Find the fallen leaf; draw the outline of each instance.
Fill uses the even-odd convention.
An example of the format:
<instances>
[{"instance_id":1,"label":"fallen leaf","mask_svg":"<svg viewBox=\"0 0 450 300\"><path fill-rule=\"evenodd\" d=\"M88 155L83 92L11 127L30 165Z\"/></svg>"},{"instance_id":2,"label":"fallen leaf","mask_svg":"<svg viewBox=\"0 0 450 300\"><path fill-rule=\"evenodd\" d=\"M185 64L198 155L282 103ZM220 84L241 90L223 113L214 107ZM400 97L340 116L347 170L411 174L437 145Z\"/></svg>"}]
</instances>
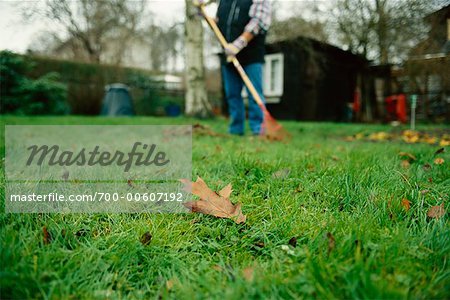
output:
<instances>
[{"instance_id":1,"label":"fallen leaf","mask_svg":"<svg viewBox=\"0 0 450 300\"><path fill-rule=\"evenodd\" d=\"M346 136L344 139L345 141L350 142L355 140L355 137L351 136Z\"/></svg>"},{"instance_id":2,"label":"fallen leaf","mask_svg":"<svg viewBox=\"0 0 450 300\"><path fill-rule=\"evenodd\" d=\"M254 277L254 268L252 267L248 267L242 270L242 274L245 280L249 282L253 281Z\"/></svg>"},{"instance_id":3,"label":"fallen leaf","mask_svg":"<svg viewBox=\"0 0 450 300\"><path fill-rule=\"evenodd\" d=\"M445 152L445 148L441 148L437 150L434 154L437 155Z\"/></svg>"},{"instance_id":4,"label":"fallen leaf","mask_svg":"<svg viewBox=\"0 0 450 300\"><path fill-rule=\"evenodd\" d=\"M423 165L423 169L426 171L430 171L432 168L432 166L430 164L426 163L427 164Z\"/></svg>"},{"instance_id":5,"label":"fallen leaf","mask_svg":"<svg viewBox=\"0 0 450 300\"><path fill-rule=\"evenodd\" d=\"M254 251L258 252L262 250L265 246L265 243L262 241L258 241L256 242L252 245L250 247L251 250Z\"/></svg>"},{"instance_id":6,"label":"fallen leaf","mask_svg":"<svg viewBox=\"0 0 450 300\"><path fill-rule=\"evenodd\" d=\"M89 231L88 229L81 229L79 230L74 234L78 237L82 237L86 236Z\"/></svg>"},{"instance_id":7,"label":"fallen leaf","mask_svg":"<svg viewBox=\"0 0 450 300\"><path fill-rule=\"evenodd\" d=\"M231 196L232 191L232 187L231 184L226 185L223 189L218 192L219 196L220 196L227 199Z\"/></svg>"},{"instance_id":8,"label":"fallen leaf","mask_svg":"<svg viewBox=\"0 0 450 300\"><path fill-rule=\"evenodd\" d=\"M43 243L46 245L50 244L50 243L52 239L52 238L46 227L44 225L43 230Z\"/></svg>"},{"instance_id":9,"label":"fallen leaf","mask_svg":"<svg viewBox=\"0 0 450 300\"><path fill-rule=\"evenodd\" d=\"M214 131L209 127L208 126L197 123L193 125L193 133L197 135L206 136L218 137L222 136L222 137L226 135L222 134L220 134Z\"/></svg>"},{"instance_id":10,"label":"fallen leaf","mask_svg":"<svg viewBox=\"0 0 450 300\"><path fill-rule=\"evenodd\" d=\"M355 139L357 140L360 140L364 138L364 133L358 133L355 135Z\"/></svg>"},{"instance_id":11,"label":"fallen leaf","mask_svg":"<svg viewBox=\"0 0 450 300\"><path fill-rule=\"evenodd\" d=\"M140 240L141 244L145 246L149 244L150 244L152 238L152 234L151 236L150 232L146 232L141 236Z\"/></svg>"},{"instance_id":12,"label":"fallen leaf","mask_svg":"<svg viewBox=\"0 0 450 300\"><path fill-rule=\"evenodd\" d=\"M439 165L443 164L445 161L443 158L437 158L434 160L434 164Z\"/></svg>"},{"instance_id":13,"label":"fallen leaf","mask_svg":"<svg viewBox=\"0 0 450 300\"><path fill-rule=\"evenodd\" d=\"M272 174L272 178L277 179L283 179L288 177L290 173L290 169L284 168L286 169L282 169L277 171Z\"/></svg>"},{"instance_id":14,"label":"fallen leaf","mask_svg":"<svg viewBox=\"0 0 450 300\"><path fill-rule=\"evenodd\" d=\"M415 161L413 160L417 160L417 158L413 155L411 153L405 152L401 152L400 151L399 156L404 157L408 157L409 159Z\"/></svg>"},{"instance_id":15,"label":"fallen leaf","mask_svg":"<svg viewBox=\"0 0 450 300\"><path fill-rule=\"evenodd\" d=\"M294 191L295 193L299 193L303 191L303 187L299 184L299 185Z\"/></svg>"},{"instance_id":16,"label":"fallen leaf","mask_svg":"<svg viewBox=\"0 0 450 300\"><path fill-rule=\"evenodd\" d=\"M265 243L261 241L259 241L254 244L256 247L263 248L265 247Z\"/></svg>"},{"instance_id":17,"label":"fallen leaf","mask_svg":"<svg viewBox=\"0 0 450 300\"><path fill-rule=\"evenodd\" d=\"M391 138L391 135L385 132L376 132L378 133L373 133L368 136L368 139L372 141L383 141L387 140Z\"/></svg>"},{"instance_id":18,"label":"fallen leaf","mask_svg":"<svg viewBox=\"0 0 450 300\"><path fill-rule=\"evenodd\" d=\"M439 146L443 147L448 146L450 146L450 139L446 139L444 138L440 140L439 145Z\"/></svg>"},{"instance_id":19,"label":"fallen leaf","mask_svg":"<svg viewBox=\"0 0 450 300\"><path fill-rule=\"evenodd\" d=\"M166 141L170 141L173 137L182 136L187 136L192 134L192 128L188 127L183 127L179 128L172 128L163 130L164 140Z\"/></svg>"},{"instance_id":20,"label":"fallen leaf","mask_svg":"<svg viewBox=\"0 0 450 300\"><path fill-rule=\"evenodd\" d=\"M296 248L297 244L297 239L296 237L292 237L289 241L288 244L295 248Z\"/></svg>"},{"instance_id":21,"label":"fallen leaf","mask_svg":"<svg viewBox=\"0 0 450 300\"><path fill-rule=\"evenodd\" d=\"M401 163L401 167L405 169L409 168L410 166L410 162L407 160L402 160Z\"/></svg>"},{"instance_id":22,"label":"fallen leaf","mask_svg":"<svg viewBox=\"0 0 450 300\"><path fill-rule=\"evenodd\" d=\"M333 235L331 235L333 234L329 232L327 233L328 243L328 254L329 256L330 252L334 250L335 246L335 239Z\"/></svg>"},{"instance_id":23,"label":"fallen leaf","mask_svg":"<svg viewBox=\"0 0 450 300\"><path fill-rule=\"evenodd\" d=\"M419 133L415 131L409 130L405 130L402 135L402 139L407 143L417 143L419 140Z\"/></svg>"},{"instance_id":24,"label":"fallen leaf","mask_svg":"<svg viewBox=\"0 0 450 300\"><path fill-rule=\"evenodd\" d=\"M417 143L419 141L419 137L417 136L414 136L410 137L403 137L403 140L407 143Z\"/></svg>"},{"instance_id":25,"label":"fallen leaf","mask_svg":"<svg viewBox=\"0 0 450 300\"><path fill-rule=\"evenodd\" d=\"M409 211L411 204L411 203L408 199L404 198L403 198L401 202L402 205L406 211Z\"/></svg>"},{"instance_id":26,"label":"fallen leaf","mask_svg":"<svg viewBox=\"0 0 450 300\"><path fill-rule=\"evenodd\" d=\"M437 142L437 138L432 136L426 135L420 140L420 141L424 143L430 144L431 145L436 143Z\"/></svg>"},{"instance_id":27,"label":"fallen leaf","mask_svg":"<svg viewBox=\"0 0 450 300\"><path fill-rule=\"evenodd\" d=\"M214 265L212 268L213 270L221 272L222 271L222 267L218 265Z\"/></svg>"},{"instance_id":28,"label":"fallen leaf","mask_svg":"<svg viewBox=\"0 0 450 300\"><path fill-rule=\"evenodd\" d=\"M229 198L233 189L230 184L217 193L211 190L199 176L196 182L185 179L180 180L184 185L184 189L194 195L198 196L201 200L183 203L184 206L188 208L193 212L201 213L221 218L226 218L234 220L238 224L245 223L246 217L242 212L240 203L233 205Z\"/></svg>"},{"instance_id":29,"label":"fallen leaf","mask_svg":"<svg viewBox=\"0 0 450 300\"><path fill-rule=\"evenodd\" d=\"M169 291L173 288L174 284L174 280L171 279L171 280L166 281L166 289Z\"/></svg>"},{"instance_id":30,"label":"fallen leaf","mask_svg":"<svg viewBox=\"0 0 450 300\"><path fill-rule=\"evenodd\" d=\"M427 216L431 218L435 218L437 219L445 215L446 211L445 212L444 204L440 204L442 205L436 206L431 207L427 213Z\"/></svg>"},{"instance_id":31,"label":"fallen leaf","mask_svg":"<svg viewBox=\"0 0 450 300\"><path fill-rule=\"evenodd\" d=\"M65 182L66 181L69 179L69 171L67 170L63 173L62 178Z\"/></svg>"}]
</instances>

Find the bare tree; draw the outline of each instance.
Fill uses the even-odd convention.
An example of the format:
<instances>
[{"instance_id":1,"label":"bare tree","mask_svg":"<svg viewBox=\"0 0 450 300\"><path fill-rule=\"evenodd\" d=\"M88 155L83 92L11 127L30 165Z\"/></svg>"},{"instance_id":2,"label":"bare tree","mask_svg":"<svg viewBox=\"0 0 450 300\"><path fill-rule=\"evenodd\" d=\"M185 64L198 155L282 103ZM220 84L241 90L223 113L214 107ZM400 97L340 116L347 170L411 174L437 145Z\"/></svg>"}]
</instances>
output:
<instances>
[{"instance_id":1,"label":"bare tree","mask_svg":"<svg viewBox=\"0 0 450 300\"><path fill-rule=\"evenodd\" d=\"M427 28L423 20L424 16L437 7L435 1L411 0L336 0L336 4L331 14L331 18L334 22L335 26L335 31L338 37L338 42L353 51L362 54L368 58L376 60L381 63L388 63L397 62L407 56L409 50L413 45L418 43L426 34Z\"/></svg>"},{"instance_id":2,"label":"bare tree","mask_svg":"<svg viewBox=\"0 0 450 300\"><path fill-rule=\"evenodd\" d=\"M186 76L186 114L192 116L206 117L210 114L211 106L208 100L205 82L205 70L203 58L203 36L204 32L201 20L197 14L197 8L192 4L192 0L186 0L185 42L186 56L185 64Z\"/></svg>"},{"instance_id":3,"label":"bare tree","mask_svg":"<svg viewBox=\"0 0 450 300\"><path fill-rule=\"evenodd\" d=\"M80 0L76 1L64 0L47 0L42 8L37 9L37 13L55 22L60 26L65 29L65 34L74 46L81 48L88 60L92 62L101 62L109 40L114 39L123 45L126 44L136 31L140 21L145 12L145 0L132 1L126 0L111 0L107 1L99 0ZM113 52L116 59L116 63L120 63L126 47L116 47Z\"/></svg>"},{"instance_id":4,"label":"bare tree","mask_svg":"<svg viewBox=\"0 0 450 300\"><path fill-rule=\"evenodd\" d=\"M363 55L367 57L373 38L373 34L375 19L371 5L365 0L338 0L336 8L332 11L334 19L336 23L339 42L347 47L352 51Z\"/></svg>"},{"instance_id":5,"label":"bare tree","mask_svg":"<svg viewBox=\"0 0 450 300\"><path fill-rule=\"evenodd\" d=\"M49 31L44 31L39 33L31 39L30 44L26 52L30 54L41 55L47 55L51 54L51 49L55 48L63 43L57 35L53 32Z\"/></svg>"},{"instance_id":6,"label":"bare tree","mask_svg":"<svg viewBox=\"0 0 450 300\"><path fill-rule=\"evenodd\" d=\"M165 44L164 36L164 32L163 28L152 23L145 32L145 39L149 46L151 62L151 70L162 70L164 63L168 58L166 49Z\"/></svg>"},{"instance_id":7,"label":"bare tree","mask_svg":"<svg viewBox=\"0 0 450 300\"><path fill-rule=\"evenodd\" d=\"M273 42L288 39L292 39L301 36L312 38L324 42L328 41L328 35L325 29L326 25L317 20L307 21L300 17L291 17L285 20L274 20L268 33L268 42Z\"/></svg>"},{"instance_id":8,"label":"bare tree","mask_svg":"<svg viewBox=\"0 0 450 300\"><path fill-rule=\"evenodd\" d=\"M176 67L176 62L180 54L183 44L183 33L182 28L183 23L177 23L169 27L165 27L152 24L148 26L143 35L149 47L151 62L151 67L153 70L164 71L175 71Z\"/></svg>"}]
</instances>

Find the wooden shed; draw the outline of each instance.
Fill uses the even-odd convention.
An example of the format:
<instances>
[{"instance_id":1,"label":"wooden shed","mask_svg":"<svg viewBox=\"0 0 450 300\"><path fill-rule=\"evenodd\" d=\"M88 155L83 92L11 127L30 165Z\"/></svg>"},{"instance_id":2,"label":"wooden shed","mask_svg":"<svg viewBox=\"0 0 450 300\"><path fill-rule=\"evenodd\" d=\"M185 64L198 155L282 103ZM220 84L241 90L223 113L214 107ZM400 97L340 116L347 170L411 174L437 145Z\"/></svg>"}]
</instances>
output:
<instances>
[{"instance_id":1,"label":"wooden shed","mask_svg":"<svg viewBox=\"0 0 450 300\"><path fill-rule=\"evenodd\" d=\"M354 101L355 94L362 85L364 75L368 69L368 61L362 57L328 44L304 37L299 37L291 40L285 40L266 45L266 59L264 75L264 86L268 109L277 119L328 121L343 121L348 119L349 104Z\"/></svg>"}]
</instances>

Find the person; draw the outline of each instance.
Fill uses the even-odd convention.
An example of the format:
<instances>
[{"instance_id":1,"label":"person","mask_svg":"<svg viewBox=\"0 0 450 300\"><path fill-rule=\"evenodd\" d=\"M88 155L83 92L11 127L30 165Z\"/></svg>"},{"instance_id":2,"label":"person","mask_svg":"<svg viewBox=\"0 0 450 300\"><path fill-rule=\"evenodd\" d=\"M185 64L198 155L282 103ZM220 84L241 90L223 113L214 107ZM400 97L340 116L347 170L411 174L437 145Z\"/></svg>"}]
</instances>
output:
<instances>
[{"instance_id":1,"label":"person","mask_svg":"<svg viewBox=\"0 0 450 300\"><path fill-rule=\"evenodd\" d=\"M263 101L265 102L263 91L263 67L265 51L265 38L271 22L271 5L269 0L220 0L219 2L216 19L218 26L228 43L224 50L224 54L221 63L221 69L226 99L228 104L230 117L231 120L229 130L230 134L242 135L244 134L246 114L243 99L241 94L244 83L239 74L231 62L232 57L236 57L243 67L249 78ZM249 97L248 109L249 125L251 131L255 136L260 134L263 121L263 113L251 95L251 93L247 90Z\"/></svg>"},{"instance_id":2,"label":"person","mask_svg":"<svg viewBox=\"0 0 450 300\"><path fill-rule=\"evenodd\" d=\"M244 83L239 74L231 62L232 57L236 57L241 64L261 98L265 103L263 91L263 79L264 49L266 34L271 22L271 6L269 0L220 0L217 12L217 24L228 43L224 50L224 55L221 64L222 75L225 93L231 120L229 130L230 134L243 135L245 130L245 109L244 102L242 98L242 90ZM253 98L250 92L247 90L249 96L248 107L249 126L251 131L254 135L260 135L263 120L263 113Z\"/></svg>"}]
</instances>

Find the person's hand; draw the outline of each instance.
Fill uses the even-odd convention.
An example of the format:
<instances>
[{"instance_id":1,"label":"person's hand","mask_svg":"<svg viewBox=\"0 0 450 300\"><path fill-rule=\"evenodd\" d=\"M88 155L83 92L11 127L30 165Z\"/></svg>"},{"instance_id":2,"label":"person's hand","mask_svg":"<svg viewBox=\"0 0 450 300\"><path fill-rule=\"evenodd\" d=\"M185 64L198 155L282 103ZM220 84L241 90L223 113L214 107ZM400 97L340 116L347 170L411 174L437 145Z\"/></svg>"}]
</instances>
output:
<instances>
[{"instance_id":1,"label":"person's hand","mask_svg":"<svg viewBox=\"0 0 450 300\"><path fill-rule=\"evenodd\" d=\"M235 42L229 43L227 44L224 49L225 53L227 57L227 62L231 62L236 55L244 48L247 46L247 42L246 39L241 36L234 41Z\"/></svg>"}]
</instances>

